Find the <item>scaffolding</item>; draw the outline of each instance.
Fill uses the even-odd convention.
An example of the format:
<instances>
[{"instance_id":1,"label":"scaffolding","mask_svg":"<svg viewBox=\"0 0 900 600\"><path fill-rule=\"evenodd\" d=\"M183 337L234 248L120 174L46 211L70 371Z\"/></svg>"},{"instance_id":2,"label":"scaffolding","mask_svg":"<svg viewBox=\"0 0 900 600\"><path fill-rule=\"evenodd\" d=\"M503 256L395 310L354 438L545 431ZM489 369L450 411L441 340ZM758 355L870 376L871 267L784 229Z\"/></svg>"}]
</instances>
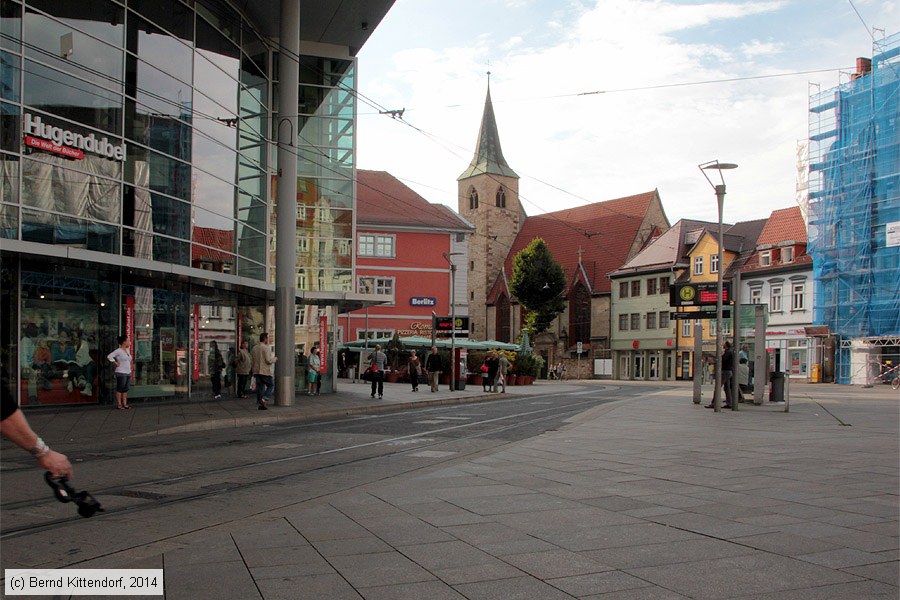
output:
<instances>
[{"instance_id":1,"label":"scaffolding","mask_svg":"<svg viewBox=\"0 0 900 600\"><path fill-rule=\"evenodd\" d=\"M852 357L853 352L876 356L884 352L896 353L897 348L879 342L895 340L900 334L900 154L900 33L873 41L872 60L857 59L857 69L846 82L834 88L811 94L809 110L809 135L808 250L814 261L814 323L829 326L838 341L835 380L840 383L859 383L852 366L863 357Z\"/></svg>"}]
</instances>

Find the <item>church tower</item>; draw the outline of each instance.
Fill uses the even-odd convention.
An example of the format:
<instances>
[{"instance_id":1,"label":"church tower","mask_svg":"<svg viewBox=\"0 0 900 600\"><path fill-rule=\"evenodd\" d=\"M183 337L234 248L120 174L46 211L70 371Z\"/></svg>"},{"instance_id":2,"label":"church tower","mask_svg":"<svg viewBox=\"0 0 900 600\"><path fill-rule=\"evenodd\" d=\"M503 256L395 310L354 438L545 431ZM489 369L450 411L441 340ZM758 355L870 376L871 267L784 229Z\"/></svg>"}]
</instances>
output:
<instances>
[{"instance_id":1,"label":"church tower","mask_svg":"<svg viewBox=\"0 0 900 600\"><path fill-rule=\"evenodd\" d=\"M502 152L488 81L488 86L481 126L474 156L469 166L458 178L458 213L475 226L475 233L469 238L467 277L469 296L468 300L471 336L481 340L494 338L496 324L487 322L487 297L502 268L517 235L526 217L519 200L519 177L508 165Z\"/></svg>"}]
</instances>

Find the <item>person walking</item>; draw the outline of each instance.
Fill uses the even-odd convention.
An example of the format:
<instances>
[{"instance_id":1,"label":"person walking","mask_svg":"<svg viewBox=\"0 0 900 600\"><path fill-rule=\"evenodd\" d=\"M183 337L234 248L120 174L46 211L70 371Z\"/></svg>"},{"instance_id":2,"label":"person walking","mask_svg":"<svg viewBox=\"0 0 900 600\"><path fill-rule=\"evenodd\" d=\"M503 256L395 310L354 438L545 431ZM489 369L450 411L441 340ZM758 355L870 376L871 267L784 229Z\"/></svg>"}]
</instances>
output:
<instances>
[{"instance_id":1,"label":"person walking","mask_svg":"<svg viewBox=\"0 0 900 600\"><path fill-rule=\"evenodd\" d=\"M246 388L248 380L250 376L252 361L248 347L248 343L245 339L241 344L235 359L235 371L237 379L237 393L239 398L243 399L247 398L246 393Z\"/></svg>"},{"instance_id":2,"label":"person walking","mask_svg":"<svg viewBox=\"0 0 900 600\"><path fill-rule=\"evenodd\" d=\"M498 372L494 387L495 391L497 391L498 387L502 387L501 393L506 393L506 378L511 365L504 353L500 353L498 360Z\"/></svg>"},{"instance_id":3,"label":"person walking","mask_svg":"<svg viewBox=\"0 0 900 600\"><path fill-rule=\"evenodd\" d=\"M318 346L314 346L310 351L307 363L307 396L318 395L317 386L320 375L321 360L319 354L319 350Z\"/></svg>"},{"instance_id":4,"label":"person walking","mask_svg":"<svg viewBox=\"0 0 900 600\"><path fill-rule=\"evenodd\" d=\"M126 335L121 335L116 339L120 346L108 355L106 359L115 364L116 390L116 395L117 409L129 409L127 398L131 378L132 358L129 351L130 345L130 340Z\"/></svg>"},{"instance_id":5,"label":"person walking","mask_svg":"<svg viewBox=\"0 0 900 600\"><path fill-rule=\"evenodd\" d=\"M421 373L421 361L417 355L417 351L414 349L411 351L407 366L413 393L418 391L418 384L419 376Z\"/></svg>"},{"instance_id":6,"label":"person walking","mask_svg":"<svg viewBox=\"0 0 900 600\"><path fill-rule=\"evenodd\" d=\"M730 342L725 341L723 347L721 380L725 398L724 408L731 408L733 399L732 396L732 383L734 371L734 354L731 348ZM715 408L714 403L709 403L705 408Z\"/></svg>"},{"instance_id":7,"label":"person walking","mask_svg":"<svg viewBox=\"0 0 900 600\"><path fill-rule=\"evenodd\" d=\"M274 365L278 360L268 345L268 334L264 332L260 334L259 343L255 345L251 352L251 371L255 378L256 382L256 387L258 410L267 410L267 402L272 399L274 392L274 382L273 375Z\"/></svg>"},{"instance_id":8,"label":"person walking","mask_svg":"<svg viewBox=\"0 0 900 600\"><path fill-rule=\"evenodd\" d=\"M208 369L212 388L212 392L215 399L220 399L222 382L221 378L223 370L225 366L224 360L221 353L218 348L216 341L211 341L208 358Z\"/></svg>"},{"instance_id":9,"label":"person walking","mask_svg":"<svg viewBox=\"0 0 900 600\"><path fill-rule=\"evenodd\" d=\"M383 393L384 373L387 360L387 356L381 349L381 344L375 345L375 351L370 358L370 364L374 367L372 375L373 375L371 390L371 397L374 398L377 390L379 400L383 398Z\"/></svg>"},{"instance_id":10,"label":"person walking","mask_svg":"<svg viewBox=\"0 0 900 600\"><path fill-rule=\"evenodd\" d=\"M486 359L486 363L488 366L488 390L493 393L497 393L497 380L499 369L499 361L497 357L497 353L494 351L490 351Z\"/></svg>"},{"instance_id":11,"label":"person walking","mask_svg":"<svg viewBox=\"0 0 900 600\"><path fill-rule=\"evenodd\" d=\"M431 351L426 360L425 367L429 382L431 392L437 392L439 388L439 378L443 368L442 361L436 346L432 346Z\"/></svg>"}]
</instances>

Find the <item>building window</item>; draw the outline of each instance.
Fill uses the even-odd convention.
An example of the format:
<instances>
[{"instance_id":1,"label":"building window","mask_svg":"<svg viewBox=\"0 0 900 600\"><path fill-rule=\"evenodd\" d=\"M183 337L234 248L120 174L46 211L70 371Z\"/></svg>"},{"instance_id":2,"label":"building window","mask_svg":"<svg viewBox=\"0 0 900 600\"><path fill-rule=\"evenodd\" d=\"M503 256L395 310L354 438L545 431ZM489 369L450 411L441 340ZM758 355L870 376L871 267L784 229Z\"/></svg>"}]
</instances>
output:
<instances>
[{"instance_id":1,"label":"building window","mask_svg":"<svg viewBox=\"0 0 900 600\"><path fill-rule=\"evenodd\" d=\"M628 314L620 314L619 318L618 331L628 331Z\"/></svg>"},{"instance_id":2,"label":"building window","mask_svg":"<svg viewBox=\"0 0 900 600\"><path fill-rule=\"evenodd\" d=\"M589 292L583 284L579 282L575 286L570 295L569 318L569 344L572 345L578 342L585 344L589 344L591 339L591 297Z\"/></svg>"},{"instance_id":3,"label":"building window","mask_svg":"<svg viewBox=\"0 0 900 600\"><path fill-rule=\"evenodd\" d=\"M656 329L656 312L648 312L646 315L646 329L650 330L651 329Z\"/></svg>"},{"instance_id":4,"label":"building window","mask_svg":"<svg viewBox=\"0 0 900 600\"><path fill-rule=\"evenodd\" d=\"M668 294L670 285L669 278L667 277L659 277L659 288L660 294Z\"/></svg>"},{"instance_id":5,"label":"building window","mask_svg":"<svg viewBox=\"0 0 900 600\"><path fill-rule=\"evenodd\" d=\"M692 337L692 321L688 320L682 320L682 337Z\"/></svg>"},{"instance_id":6,"label":"building window","mask_svg":"<svg viewBox=\"0 0 900 600\"><path fill-rule=\"evenodd\" d=\"M641 294L641 280L635 280L631 282L631 297L639 297Z\"/></svg>"},{"instance_id":7,"label":"building window","mask_svg":"<svg viewBox=\"0 0 900 600\"><path fill-rule=\"evenodd\" d=\"M631 330L636 330L634 331L640 330L640 313L632 313L630 316L630 326Z\"/></svg>"},{"instance_id":8,"label":"building window","mask_svg":"<svg viewBox=\"0 0 900 600\"><path fill-rule=\"evenodd\" d=\"M781 249L781 259L782 263L788 264L794 262L794 248L789 246Z\"/></svg>"},{"instance_id":9,"label":"building window","mask_svg":"<svg viewBox=\"0 0 900 600\"><path fill-rule=\"evenodd\" d=\"M393 258L395 255L395 236L389 235L359 234L359 256L385 258Z\"/></svg>"},{"instance_id":10,"label":"building window","mask_svg":"<svg viewBox=\"0 0 900 600\"><path fill-rule=\"evenodd\" d=\"M772 286L770 292L770 312L780 312L783 310L782 303L782 288L781 284L776 286Z\"/></svg>"},{"instance_id":11,"label":"building window","mask_svg":"<svg viewBox=\"0 0 900 600\"><path fill-rule=\"evenodd\" d=\"M711 254L710 257L710 273L718 273L719 266L718 261L719 259L718 254Z\"/></svg>"},{"instance_id":12,"label":"building window","mask_svg":"<svg viewBox=\"0 0 900 600\"><path fill-rule=\"evenodd\" d=\"M503 186L500 186L496 193L496 206L500 208L506 208L506 195Z\"/></svg>"},{"instance_id":13,"label":"building window","mask_svg":"<svg viewBox=\"0 0 900 600\"><path fill-rule=\"evenodd\" d=\"M629 286L628 282L620 282L619 287L619 298L627 298L628 296Z\"/></svg>"},{"instance_id":14,"label":"building window","mask_svg":"<svg viewBox=\"0 0 900 600\"><path fill-rule=\"evenodd\" d=\"M722 335L727 336L731 335L732 329L732 323L731 319L723 319L722 324ZM710 326L709 328L711 337L717 335L717 331L716 320L710 318Z\"/></svg>"},{"instance_id":15,"label":"building window","mask_svg":"<svg viewBox=\"0 0 900 600\"><path fill-rule=\"evenodd\" d=\"M366 339L389 338L393 338L394 330L368 330L368 332L364 329L356 329L356 339L362 340ZM371 350L374 350L374 347L370 347Z\"/></svg>"},{"instance_id":16,"label":"building window","mask_svg":"<svg viewBox=\"0 0 900 600\"><path fill-rule=\"evenodd\" d=\"M295 325L300 326L305 325L306 319L306 305L301 305L295 307Z\"/></svg>"},{"instance_id":17,"label":"building window","mask_svg":"<svg viewBox=\"0 0 900 600\"><path fill-rule=\"evenodd\" d=\"M394 278L383 278L368 276L358 277L358 292L361 293L392 296L394 289Z\"/></svg>"},{"instance_id":18,"label":"building window","mask_svg":"<svg viewBox=\"0 0 900 600\"><path fill-rule=\"evenodd\" d=\"M752 288L750 291L750 304L761 304L761 292L762 292L761 288Z\"/></svg>"},{"instance_id":19,"label":"building window","mask_svg":"<svg viewBox=\"0 0 900 600\"><path fill-rule=\"evenodd\" d=\"M759 258L759 262L760 266L770 266L772 259L772 254L770 250L760 251Z\"/></svg>"},{"instance_id":20,"label":"building window","mask_svg":"<svg viewBox=\"0 0 900 600\"><path fill-rule=\"evenodd\" d=\"M805 309L805 283L796 283L792 285L792 311L801 311Z\"/></svg>"},{"instance_id":21,"label":"building window","mask_svg":"<svg viewBox=\"0 0 900 600\"><path fill-rule=\"evenodd\" d=\"M479 200L477 191L473 188L470 188L468 196L469 202L469 209L474 210L478 208L479 204Z\"/></svg>"},{"instance_id":22,"label":"building window","mask_svg":"<svg viewBox=\"0 0 900 600\"><path fill-rule=\"evenodd\" d=\"M474 261L470 261L470 271L474 271L475 269L475 263Z\"/></svg>"},{"instance_id":23,"label":"building window","mask_svg":"<svg viewBox=\"0 0 900 600\"><path fill-rule=\"evenodd\" d=\"M693 275L703 275L703 256L698 256L694 258L694 262Z\"/></svg>"},{"instance_id":24,"label":"building window","mask_svg":"<svg viewBox=\"0 0 900 600\"><path fill-rule=\"evenodd\" d=\"M665 329L669 327L669 311L659 311L659 329Z\"/></svg>"},{"instance_id":25,"label":"building window","mask_svg":"<svg viewBox=\"0 0 900 600\"><path fill-rule=\"evenodd\" d=\"M657 294L657 278L651 278L647 280L647 294L648 296Z\"/></svg>"},{"instance_id":26,"label":"building window","mask_svg":"<svg viewBox=\"0 0 900 600\"><path fill-rule=\"evenodd\" d=\"M220 319L222 318L222 309L220 305L211 305L210 308L209 318Z\"/></svg>"}]
</instances>

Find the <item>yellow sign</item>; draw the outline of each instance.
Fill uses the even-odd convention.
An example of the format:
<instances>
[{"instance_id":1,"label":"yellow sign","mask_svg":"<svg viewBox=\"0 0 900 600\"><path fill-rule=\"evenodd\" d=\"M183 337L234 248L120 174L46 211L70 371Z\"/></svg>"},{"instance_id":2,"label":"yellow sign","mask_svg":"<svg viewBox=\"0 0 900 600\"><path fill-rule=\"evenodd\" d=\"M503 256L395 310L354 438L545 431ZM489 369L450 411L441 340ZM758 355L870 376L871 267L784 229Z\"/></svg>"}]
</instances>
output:
<instances>
[{"instance_id":1,"label":"yellow sign","mask_svg":"<svg viewBox=\"0 0 900 600\"><path fill-rule=\"evenodd\" d=\"M691 286L683 286L679 291L679 295L682 300L687 302L691 301L695 298L696 294L696 289Z\"/></svg>"}]
</instances>

